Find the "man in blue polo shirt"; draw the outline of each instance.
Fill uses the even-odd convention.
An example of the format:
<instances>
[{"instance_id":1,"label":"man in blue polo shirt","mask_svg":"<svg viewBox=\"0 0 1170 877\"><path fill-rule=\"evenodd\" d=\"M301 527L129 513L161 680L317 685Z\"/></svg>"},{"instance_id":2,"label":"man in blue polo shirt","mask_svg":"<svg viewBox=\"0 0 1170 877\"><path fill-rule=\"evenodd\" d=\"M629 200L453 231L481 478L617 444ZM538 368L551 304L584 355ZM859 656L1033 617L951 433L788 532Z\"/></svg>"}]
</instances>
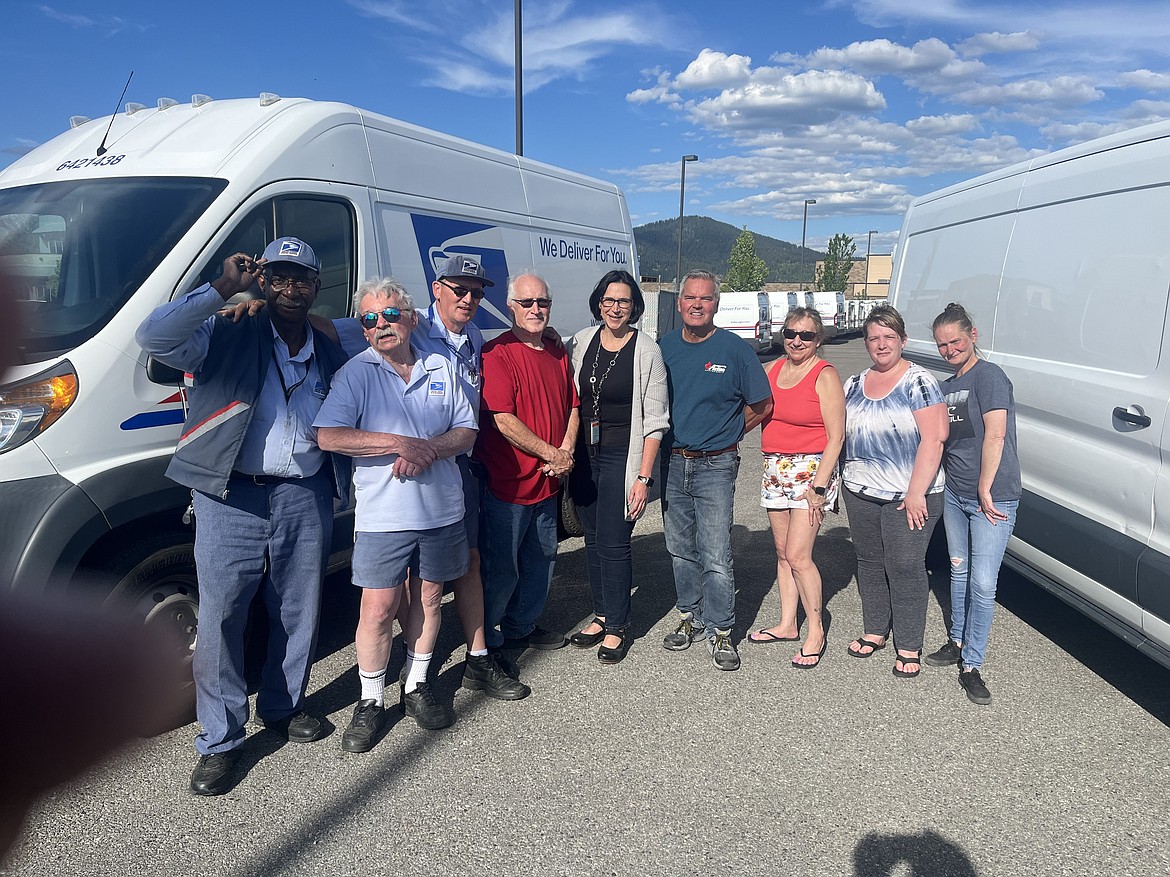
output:
<instances>
[{"instance_id":1,"label":"man in blue polo shirt","mask_svg":"<svg viewBox=\"0 0 1170 877\"><path fill-rule=\"evenodd\" d=\"M665 540L672 559L680 621L675 632L664 637L664 648L676 651L687 649L694 640L706 635L714 666L721 670L738 670L741 662L730 636L735 623L735 589L730 537L735 485L739 463L738 445L744 434L759 424L772 410L772 396L765 371L746 341L713 324L719 301L719 278L708 272L695 270L684 277L678 304L684 326L662 337L660 345L667 371L671 403L671 428L664 440L662 459L664 490L662 501Z\"/></svg>"},{"instance_id":2,"label":"man in blue polo shirt","mask_svg":"<svg viewBox=\"0 0 1170 877\"><path fill-rule=\"evenodd\" d=\"M438 702L426 676L438 631L437 616L428 624L423 612L423 601L441 594L442 584L466 574L470 557L464 526L463 484L455 458L473 446L477 429L476 415L450 362L444 356L422 353L410 341L417 320L411 298L399 282L388 278L364 282L355 295L355 308L369 347L349 361L334 377L332 388L314 423L321 448L354 457L355 541L352 563L353 583L364 590L355 640L362 694L341 743L345 751L364 752L373 747L385 722L384 697L385 676L403 581L410 569L411 605L404 631L408 659L401 697L406 713L425 729L445 728L456 720L452 708Z\"/></svg>"}]
</instances>

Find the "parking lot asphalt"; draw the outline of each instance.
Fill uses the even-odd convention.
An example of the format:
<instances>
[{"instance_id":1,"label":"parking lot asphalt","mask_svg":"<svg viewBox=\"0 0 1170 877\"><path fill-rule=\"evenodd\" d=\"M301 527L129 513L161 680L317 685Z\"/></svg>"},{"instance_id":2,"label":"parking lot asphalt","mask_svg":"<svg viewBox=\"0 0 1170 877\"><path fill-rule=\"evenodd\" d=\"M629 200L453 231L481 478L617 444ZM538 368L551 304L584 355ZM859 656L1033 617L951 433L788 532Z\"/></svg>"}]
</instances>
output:
<instances>
[{"instance_id":1,"label":"parking lot asphalt","mask_svg":"<svg viewBox=\"0 0 1170 877\"><path fill-rule=\"evenodd\" d=\"M800 644L741 645L742 670L720 673L700 645L679 654L662 649L661 638L675 627L673 580L656 505L635 531L634 647L620 666L600 666L591 649L512 654L534 694L526 700L504 704L458 688L464 651L453 607L447 602L438 652L438 691L453 702L459 719L450 729L427 733L399 715L371 753L344 754L338 743L359 691L352 639L358 601L344 574L331 575L308 708L327 715L338 730L317 743L296 746L256 727L244 747L244 777L229 795L209 799L190 796L186 786L194 761L192 724L141 742L45 798L28 819L22 840L0 869L4 875L360 875L625 875L630 874L937 875L1170 875L1170 673L1033 585L1005 571L985 670L994 702L981 708L967 701L952 669L925 667L917 680L894 678L892 648L863 661L847 657L846 644L863 630L845 514L829 515L814 551L824 579L829 648L820 668L798 673L788 665ZM758 504L759 432L744 441L732 535L738 587L736 640L778 618L774 557L765 514ZM569 633L591 616L582 540L563 542L544 625ZM927 646L945 640L946 573L933 571ZM858 340L829 344L825 354L845 376L868 364ZM14 715L34 733L39 721L73 721L84 735L84 715ZM403 651L396 645L389 676L396 678Z\"/></svg>"}]
</instances>

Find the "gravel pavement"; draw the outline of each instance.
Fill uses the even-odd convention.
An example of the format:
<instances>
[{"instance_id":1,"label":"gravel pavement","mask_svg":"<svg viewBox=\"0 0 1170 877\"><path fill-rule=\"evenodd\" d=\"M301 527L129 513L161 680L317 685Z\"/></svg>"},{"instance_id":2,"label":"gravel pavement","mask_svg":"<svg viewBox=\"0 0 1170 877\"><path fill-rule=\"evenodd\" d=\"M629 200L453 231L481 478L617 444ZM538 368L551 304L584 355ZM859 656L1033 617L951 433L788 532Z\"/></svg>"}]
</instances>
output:
<instances>
[{"instance_id":1,"label":"gravel pavement","mask_svg":"<svg viewBox=\"0 0 1170 877\"><path fill-rule=\"evenodd\" d=\"M624 664L601 667L591 649L513 655L535 693L523 702L501 703L458 688L464 654L452 605L445 604L437 689L454 703L459 719L451 729L427 733L399 715L376 749L363 755L340 752L339 739L359 690L352 644L357 595L341 574L326 581L326 611L308 707L327 716L339 730L314 745L288 744L258 727L245 745L244 777L229 795L208 800L188 794L194 725L135 743L119 757L47 796L31 816L22 841L0 870L3 875L452 875L584 875L668 874L896 875L1170 875L1170 674L1044 592L1005 571L986 670L993 704L974 707L958 687L955 670L926 667L914 681L892 676L893 648L862 661L846 656L846 644L861 632L852 547L844 515L829 515L815 548L825 587L830 649L817 670L797 673L788 665L799 644L741 645L742 670L720 673L700 645L676 654L659 645L675 623L673 583L656 506L635 532L634 646ZM778 618L774 558L765 515L758 505L759 432L744 441L733 534L738 590L736 640ZM544 625L570 633L591 616L582 541L563 542ZM933 574L927 646L943 643L946 571ZM868 364L858 340L830 344L826 354L847 375ZM84 734L86 719L47 705L41 716L5 717L10 722L73 721ZM396 646L389 677L396 677L403 654Z\"/></svg>"}]
</instances>

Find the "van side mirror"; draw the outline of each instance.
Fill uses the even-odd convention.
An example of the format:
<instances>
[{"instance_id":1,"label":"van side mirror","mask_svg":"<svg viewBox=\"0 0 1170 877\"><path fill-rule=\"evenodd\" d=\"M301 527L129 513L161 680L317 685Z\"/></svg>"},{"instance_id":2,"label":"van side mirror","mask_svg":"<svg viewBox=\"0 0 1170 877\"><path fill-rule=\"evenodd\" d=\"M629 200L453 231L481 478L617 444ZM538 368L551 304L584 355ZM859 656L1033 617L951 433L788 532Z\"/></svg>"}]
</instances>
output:
<instances>
[{"instance_id":1,"label":"van side mirror","mask_svg":"<svg viewBox=\"0 0 1170 877\"><path fill-rule=\"evenodd\" d=\"M184 381L184 372L159 361L152 356L148 356L146 366L147 377L152 383L171 386L182 385Z\"/></svg>"}]
</instances>

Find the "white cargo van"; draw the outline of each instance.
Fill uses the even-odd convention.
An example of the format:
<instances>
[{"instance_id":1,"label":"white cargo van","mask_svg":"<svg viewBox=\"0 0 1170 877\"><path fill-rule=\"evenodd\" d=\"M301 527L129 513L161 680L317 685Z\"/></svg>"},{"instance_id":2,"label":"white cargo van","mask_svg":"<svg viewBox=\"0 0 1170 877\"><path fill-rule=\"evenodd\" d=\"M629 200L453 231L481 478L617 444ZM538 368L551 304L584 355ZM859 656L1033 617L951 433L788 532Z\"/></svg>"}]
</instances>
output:
<instances>
[{"instance_id":1,"label":"white cargo van","mask_svg":"<svg viewBox=\"0 0 1170 877\"><path fill-rule=\"evenodd\" d=\"M945 373L929 330L932 320L951 300L965 304L980 330L979 344L986 357L1002 367L1014 384L1024 492L1006 563L1065 599L1144 652L1170 667L1170 324L1170 123L1161 123L1073 147L914 200L905 216L891 282L891 302L906 318L910 338L906 356Z\"/></svg>"},{"instance_id":2,"label":"white cargo van","mask_svg":"<svg viewBox=\"0 0 1170 877\"><path fill-rule=\"evenodd\" d=\"M33 591L74 585L93 571L150 619L191 638L196 598L191 529L180 520L190 497L163 475L184 418L179 393L148 380L145 357L134 341L135 328L155 307L215 277L225 256L238 251L259 254L274 237L293 234L311 243L322 262L322 284L315 311L330 319L346 315L357 283L372 275L394 275L426 306L437 263L453 253L475 255L494 281L475 319L490 336L507 326L504 278L529 266L546 276L554 293L553 323L566 337L592 322L586 299L602 273L618 267L638 275L631 224L623 194L610 184L343 105L263 95L259 100L213 101L198 95L188 104L160 101L158 109L129 108L111 119L84 120L0 173L0 268L16 279L29 332L21 363L0 387L0 584ZM334 537L339 559L352 544L352 517L343 511Z\"/></svg>"},{"instance_id":3,"label":"white cargo van","mask_svg":"<svg viewBox=\"0 0 1170 877\"><path fill-rule=\"evenodd\" d=\"M771 306L768 294L763 292L751 292L727 291L720 294L718 308L714 316L714 322L717 327L727 329L745 340L757 353L770 351L772 344Z\"/></svg>"},{"instance_id":4,"label":"white cargo van","mask_svg":"<svg viewBox=\"0 0 1170 877\"><path fill-rule=\"evenodd\" d=\"M844 325L845 315L845 297L842 291L807 291L803 293L804 299L803 303L805 307L818 311L822 319L826 341L835 338Z\"/></svg>"}]
</instances>

